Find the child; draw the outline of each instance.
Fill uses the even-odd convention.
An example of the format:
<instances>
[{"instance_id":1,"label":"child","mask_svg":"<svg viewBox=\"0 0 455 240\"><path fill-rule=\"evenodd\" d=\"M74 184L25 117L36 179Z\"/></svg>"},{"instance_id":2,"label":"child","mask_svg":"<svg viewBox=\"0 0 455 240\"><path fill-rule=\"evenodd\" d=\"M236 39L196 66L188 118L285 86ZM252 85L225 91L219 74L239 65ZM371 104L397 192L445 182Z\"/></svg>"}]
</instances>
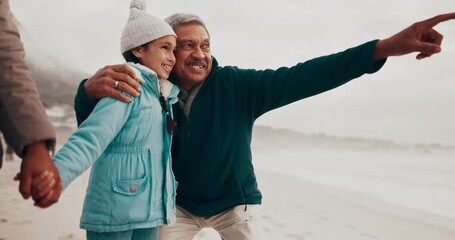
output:
<instances>
[{"instance_id":1,"label":"child","mask_svg":"<svg viewBox=\"0 0 455 240\"><path fill-rule=\"evenodd\" d=\"M158 225L175 223L175 196L177 185L171 167L170 145L173 123L170 105L177 101L178 88L166 80L176 62L173 53L176 46L176 35L170 26L163 20L145 13L145 2L138 0L132 0L130 15L123 32L121 40L121 51L126 60L134 62L129 64L143 84L141 95L128 104L109 98L101 99L92 113L53 158L61 176L64 189L78 176L91 166L92 167L79 227L87 230L87 239L150 239L158 239ZM34 185L39 191L47 186L52 184L44 174Z\"/></svg>"}]
</instances>

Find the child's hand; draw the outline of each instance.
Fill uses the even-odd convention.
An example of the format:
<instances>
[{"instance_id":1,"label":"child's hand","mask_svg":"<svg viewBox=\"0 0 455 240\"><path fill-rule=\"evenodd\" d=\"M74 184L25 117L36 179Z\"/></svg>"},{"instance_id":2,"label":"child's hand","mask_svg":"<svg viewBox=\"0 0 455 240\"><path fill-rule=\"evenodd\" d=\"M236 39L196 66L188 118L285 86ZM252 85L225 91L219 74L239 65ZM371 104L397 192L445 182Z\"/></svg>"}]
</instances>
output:
<instances>
[{"instance_id":1,"label":"child's hand","mask_svg":"<svg viewBox=\"0 0 455 240\"><path fill-rule=\"evenodd\" d=\"M48 200L52 197L54 193L53 188L56 183L56 181L53 173L47 170L43 172L37 177L33 178L32 183L32 190L31 195L32 195L34 199L44 199Z\"/></svg>"},{"instance_id":2,"label":"child's hand","mask_svg":"<svg viewBox=\"0 0 455 240\"><path fill-rule=\"evenodd\" d=\"M58 202L61 193L62 187L62 183L59 176L60 175L54 176L55 174L50 170L45 170L38 176L33 178L31 184L31 195L34 201L35 201L34 206L42 208L46 208ZM21 173L17 173L13 180L17 181L21 181Z\"/></svg>"}]
</instances>

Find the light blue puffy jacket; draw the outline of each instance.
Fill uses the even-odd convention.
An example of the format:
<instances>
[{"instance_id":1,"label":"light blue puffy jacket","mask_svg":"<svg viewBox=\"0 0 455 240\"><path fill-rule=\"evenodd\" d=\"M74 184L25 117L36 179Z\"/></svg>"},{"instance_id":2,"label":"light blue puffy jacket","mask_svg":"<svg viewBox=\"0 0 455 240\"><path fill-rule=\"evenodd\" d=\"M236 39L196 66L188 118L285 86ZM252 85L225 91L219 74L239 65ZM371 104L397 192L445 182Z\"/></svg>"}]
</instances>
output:
<instances>
[{"instance_id":1,"label":"light blue puffy jacket","mask_svg":"<svg viewBox=\"0 0 455 240\"><path fill-rule=\"evenodd\" d=\"M166 121L166 116L159 102L159 82L155 73L151 70L141 65L129 64L132 69L145 80L140 96L132 99L132 103L124 103L112 98L104 98L99 101L91 114L80 126L53 158L62 178L64 190L70 182L80 175L91 166L92 167L80 223L80 227L90 231L102 232L121 231L132 229L154 227L164 224L175 224L175 197L177 185L173 174L170 150L171 144L171 135L167 132ZM171 105L177 101L178 88L174 85L167 100L168 109L172 111Z\"/></svg>"}]
</instances>

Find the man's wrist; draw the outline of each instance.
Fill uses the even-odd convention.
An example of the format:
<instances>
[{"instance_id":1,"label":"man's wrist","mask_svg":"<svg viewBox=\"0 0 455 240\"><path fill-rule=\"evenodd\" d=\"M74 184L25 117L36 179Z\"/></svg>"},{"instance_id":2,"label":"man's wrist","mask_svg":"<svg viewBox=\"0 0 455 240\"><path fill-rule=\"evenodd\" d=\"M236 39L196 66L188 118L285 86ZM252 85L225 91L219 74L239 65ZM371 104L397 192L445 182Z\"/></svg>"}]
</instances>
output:
<instances>
[{"instance_id":1,"label":"man's wrist","mask_svg":"<svg viewBox=\"0 0 455 240\"><path fill-rule=\"evenodd\" d=\"M378 61L385 59L388 57L389 57L386 51L387 47L387 40L379 40L376 44L373 56L373 61L377 62Z\"/></svg>"},{"instance_id":2,"label":"man's wrist","mask_svg":"<svg viewBox=\"0 0 455 240\"><path fill-rule=\"evenodd\" d=\"M44 151L49 152L48 145L47 145L45 140L41 140L43 141L38 141L28 145L24 148L24 156L28 154L27 153L39 151Z\"/></svg>"}]
</instances>

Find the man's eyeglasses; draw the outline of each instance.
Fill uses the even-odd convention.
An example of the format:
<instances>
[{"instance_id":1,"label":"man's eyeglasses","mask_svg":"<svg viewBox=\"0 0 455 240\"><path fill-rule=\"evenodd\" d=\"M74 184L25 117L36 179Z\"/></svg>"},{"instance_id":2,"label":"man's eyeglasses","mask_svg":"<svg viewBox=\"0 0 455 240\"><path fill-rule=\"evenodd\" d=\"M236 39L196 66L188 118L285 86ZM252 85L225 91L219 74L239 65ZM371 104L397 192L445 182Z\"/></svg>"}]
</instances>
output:
<instances>
[{"instance_id":1,"label":"man's eyeglasses","mask_svg":"<svg viewBox=\"0 0 455 240\"><path fill-rule=\"evenodd\" d=\"M172 117L167 106L165 99L162 95L160 98L160 103L163 110L166 116L166 124L168 132L172 135L176 127L176 123L174 119Z\"/></svg>"}]
</instances>

